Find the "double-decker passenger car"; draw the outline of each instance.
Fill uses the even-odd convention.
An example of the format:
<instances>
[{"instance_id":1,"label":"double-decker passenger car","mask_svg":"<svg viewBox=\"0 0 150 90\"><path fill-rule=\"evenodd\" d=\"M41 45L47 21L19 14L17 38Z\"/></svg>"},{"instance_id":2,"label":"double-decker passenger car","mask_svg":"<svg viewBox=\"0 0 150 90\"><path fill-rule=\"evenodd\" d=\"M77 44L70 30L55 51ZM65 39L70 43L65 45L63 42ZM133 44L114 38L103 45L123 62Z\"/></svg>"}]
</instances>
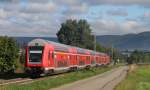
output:
<instances>
[{"instance_id":1,"label":"double-decker passenger car","mask_svg":"<svg viewBox=\"0 0 150 90\"><path fill-rule=\"evenodd\" d=\"M26 65L28 73L32 74L33 75L38 75L51 73L64 71L75 70L82 68L89 68L95 66L102 65L106 65L110 63L110 58L107 54L103 53L96 52L91 50L84 49L72 46L61 44L46 40L40 39L35 39L28 43L26 50Z\"/></svg>"}]
</instances>

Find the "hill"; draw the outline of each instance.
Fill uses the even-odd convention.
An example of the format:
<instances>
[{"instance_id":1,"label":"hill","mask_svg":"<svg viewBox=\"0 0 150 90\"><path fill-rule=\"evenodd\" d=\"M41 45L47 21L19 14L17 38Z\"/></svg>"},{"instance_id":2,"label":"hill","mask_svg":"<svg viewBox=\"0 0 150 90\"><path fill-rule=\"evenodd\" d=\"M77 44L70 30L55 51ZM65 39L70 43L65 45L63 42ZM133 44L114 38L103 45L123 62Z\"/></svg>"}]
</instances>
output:
<instances>
[{"instance_id":1,"label":"hill","mask_svg":"<svg viewBox=\"0 0 150 90\"><path fill-rule=\"evenodd\" d=\"M144 50L150 50L150 32L143 32L138 34L134 34L118 35L108 35L96 36L97 40L97 42L101 43L104 46L112 47L110 46L114 45L112 46L121 50L128 50L126 49L131 50L137 49ZM17 40L18 44L22 46L22 45L26 44L33 39L38 38L49 40L57 42L57 38L55 37L13 37Z\"/></svg>"},{"instance_id":2,"label":"hill","mask_svg":"<svg viewBox=\"0 0 150 90\"><path fill-rule=\"evenodd\" d=\"M34 39L37 39L38 38L52 41L57 42L57 38L55 37L13 37L17 42L20 47L23 47L21 46L27 45L28 42Z\"/></svg>"},{"instance_id":3,"label":"hill","mask_svg":"<svg viewBox=\"0 0 150 90\"><path fill-rule=\"evenodd\" d=\"M101 44L105 46L109 46L113 45L114 47L119 49L122 50L128 50L126 49L131 50L137 49L142 50L150 50L150 32L143 32L138 34L134 34L118 35L109 35L97 36L97 41L101 43Z\"/></svg>"}]
</instances>

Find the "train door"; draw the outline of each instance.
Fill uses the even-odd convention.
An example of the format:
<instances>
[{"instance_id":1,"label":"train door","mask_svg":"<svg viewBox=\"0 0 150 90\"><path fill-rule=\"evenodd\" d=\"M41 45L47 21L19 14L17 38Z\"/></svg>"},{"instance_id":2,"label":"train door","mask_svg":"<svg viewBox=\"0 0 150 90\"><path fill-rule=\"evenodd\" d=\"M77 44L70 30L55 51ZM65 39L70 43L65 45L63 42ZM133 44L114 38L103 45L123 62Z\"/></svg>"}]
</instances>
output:
<instances>
[{"instance_id":1,"label":"train door","mask_svg":"<svg viewBox=\"0 0 150 90\"><path fill-rule=\"evenodd\" d=\"M72 63L73 61L72 65L74 66L77 65L77 60L76 55L72 55Z\"/></svg>"},{"instance_id":2,"label":"train door","mask_svg":"<svg viewBox=\"0 0 150 90\"><path fill-rule=\"evenodd\" d=\"M54 67L55 63L54 62L55 57L54 59L54 52L53 51L49 51L48 56L48 63L50 67Z\"/></svg>"},{"instance_id":3,"label":"train door","mask_svg":"<svg viewBox=\"0 0 150 90\"><path fill-rule=\"evenodd\" d=\"M91 64L90 56L87 55L86 58L86 62L87 60L86 64L89 65Z\"/></svg>"},{"instance_id":4,"label":"train door","mask_svg":"<svg viewBox=\"0 0 150 90\"><path fill-rule=\"evenodd\" d=\"M69 58L70 63L70 67L71 66L75 65L72 63L74 63L73 60L74 62L73 55L70 55L70 60Z\"/></svg>"},{"instance_id":5,"label":"train door","mask_svg":"<svg viewBox=\"0 0 150 90\"><path fill-rule=\"evenodd\" d=\"M82 66L86 64L86 57L82 55L80 55L79 58L79 66Z\"/></svg>"},{"instance_id":6,"label":"train door","mask_svg":"<svg viewBox=\"0 0 150 90\"><path fill-rule=\"evenodd\" d=\"M51 51L49 49L47 56L48 54L47 63L48 61L48 66L51 66Z\"/></svg>"}]
</instances>

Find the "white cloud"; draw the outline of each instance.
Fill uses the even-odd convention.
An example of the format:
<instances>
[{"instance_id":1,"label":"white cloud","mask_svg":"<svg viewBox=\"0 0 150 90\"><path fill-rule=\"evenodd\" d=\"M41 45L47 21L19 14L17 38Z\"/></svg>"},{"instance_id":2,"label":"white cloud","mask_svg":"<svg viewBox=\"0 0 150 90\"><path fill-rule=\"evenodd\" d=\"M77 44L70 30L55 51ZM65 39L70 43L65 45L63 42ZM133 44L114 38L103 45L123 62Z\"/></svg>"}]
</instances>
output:
<instances>
[{"instance_id":1,"label":"white cloud","mask_svg":"<svg viewBox=\"0 0 150 90\"><path fill-rule=\"evenodd\" d=\"M127 21L122 24L122 28L127 31L134 31L132 32L136 31L137 27L139 27L139 26L138 22L134 21Z\"/></svg>"},{"instance_id":2,"label":"white cloud","mask_svg":"<svg viewBox=\"0 0 150 90\"><path fill-rule=\"evenodd\" d=\"M145 12L144 17L146 18L150 18L150 12Z\"/></svg>"},{"instance_id":3,"label":"white cloud","mask_svg":"<svg viewBox=\"0 0 150 90\"><path fill-rule=\"evenodd\" d=\"M121 8L114 10L111 9L107 11L108 16L109 15L116 16L128 16L128 12L124 9Z\"/></svg>"},{"instance_id":4,"label":"white cloud","mask_svg":"<svg viewBox=\"0 0 150 90\"><path fill-rule=\"evenodd\" d=\"M12 2L8 2L3 4L5 5L0 4L1 5L0 10L0 35L22 36L55 36L56 32L60 29L60 24L67 19L80 19L85 16L87 19L86 14L88 14L88 11L91 6L89 5L99 5L103 4L120 5L138 5L147 6L150 4L149 0L142 0L144 1L138 0L84 0L52 0L27 0L28 2L23 3L22 4L20 0L12 0ZM147 23L147 25L144 23L141 24L140 22L132 20L128 20L124 22L120 23L116 21L100 17L100 18L96 15L94 15L98 17L98 18L95 19L90 21L91 26L95 33L99 35L110 34L118 34L135 33L145 31L149 31L150 26L148 25L149 23ZM126 16L129 14L124 10L116 9L118 10L114 10L111 12L107 12L109 17L110 13L111 15L120 16ZM148 18L150 18L150 13L146 12L143 17L144 17L144 21L141 22L143 22L147 21L148 22ZM88 20L91 19L90 15L88 19Z\"/></svg>"},{"instance_id":5,"label":"white cloud","mask_svg":"<svg viewBox=\"0 0 150 90\"><path fill-rule=\"evenodd\" d=\"M86 12L88 9L88 5L86 3L82 3L82 4L78 6L70 7L70 11L77 12Z\"/></svg>"},{"instance_id":6,"label":"white cloud","mask_svg":"<svg viewBox=\"0 0 150 90\"><path fill-rule=\"evenodd\" d=\"M68 6L66 10L64 10L63 14L66 15L75 15L75 14L79 16L79 14L86 14L87 13L89 8L87 4L85 3L80 3L82 4L72 6Z\"/></svg>"},{"instance_id":7,"label":"white cloud","mask_svg":"<svg viewBox=\"0 0 150 90\"><path fill-rule=\"evenodd\" d=\"M116 22L112 20L98 20L95 22L90 22L91 24L91 26L94 31L97 35L109 35L107 34L112 35L112 34L117 35L131 33L138 33L142 32L147 31L150 31L150 30L149 30L150 26L147 26L147 27L143 25L142 26L139 22L133 21L127 21L120 23Z\"/></svg>"},{"instance_id":8,"label":"white cloud","mask_svg":"<svg viewBox=\"0 0 150 90\"><path fill-rule=\"evenodd\" d=\"M46 13L50 12L48 13L53 12L56 10L57 10L57 5L56 4L52 2L50 2L46 3L42 4L44 3L30 3L27 5L25 6L27 7L21 8L22 13L23 12L32 13Z\"/></svg>"},{"instance_id":9,"label":"white cloud","mask_svg":"<svg viewBox=\"0 0 150 90\"><path fill-rule=\"evenodd\" d=\"M0 8L0 18L4 18L8 17L8 15L9 13L5 11L3 10L5 9Z\"/></svg>"},{"instance_id":10,"label":"white cloud","mask_svg":"<svg viewBox=\"0 0 150 90\"><path fill-rule=\"evenodd\" d=\"M84 2L86 2L90 4L91 5L107 5L105 4L112 5L138 5L146 7L150 7L150 0L84 0Z\"/></svg>"}]
</instances>

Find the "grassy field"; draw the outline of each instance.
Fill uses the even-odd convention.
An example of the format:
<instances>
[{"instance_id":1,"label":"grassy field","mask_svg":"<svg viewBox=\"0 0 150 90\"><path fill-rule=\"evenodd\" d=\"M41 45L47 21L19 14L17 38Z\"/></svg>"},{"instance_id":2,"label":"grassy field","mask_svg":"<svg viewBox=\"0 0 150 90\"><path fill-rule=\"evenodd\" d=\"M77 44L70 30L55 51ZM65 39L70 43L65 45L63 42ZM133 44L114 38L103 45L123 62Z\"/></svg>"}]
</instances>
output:
<instances>
[{"instance_id":1,"label":"grassy field","mask_svg":"<svg viewBox=\"0 0 150 90\"><path fill-rule=\"evenodd\" d=\"M115 67L116 67L118 66L114 66L112 67L105 67L93 68L89 70L82 70L78 71L65 74L62 76L61 76L54 78L49 78L42 80L33 82L33 83L23 85L19 84L15 84L6 86L2 86L1 85L0 90L47 90L51 88L52 88L68 83L76 81L82 79L86 78L102 73L107 71Z\"/></svg>"},{"instance_id":2,"label":"grassy field","mask_svg":"<svg viewBox=\"0 0 150 90\"><path fill-rule=\"evenodd\" d=\"M116 90L150 90L150 65L141 66L137 66L135 65L130 67L130 71L129 71L128 75L125 80L120 83L115 89Z\"/></svg>"}]
</instances>

